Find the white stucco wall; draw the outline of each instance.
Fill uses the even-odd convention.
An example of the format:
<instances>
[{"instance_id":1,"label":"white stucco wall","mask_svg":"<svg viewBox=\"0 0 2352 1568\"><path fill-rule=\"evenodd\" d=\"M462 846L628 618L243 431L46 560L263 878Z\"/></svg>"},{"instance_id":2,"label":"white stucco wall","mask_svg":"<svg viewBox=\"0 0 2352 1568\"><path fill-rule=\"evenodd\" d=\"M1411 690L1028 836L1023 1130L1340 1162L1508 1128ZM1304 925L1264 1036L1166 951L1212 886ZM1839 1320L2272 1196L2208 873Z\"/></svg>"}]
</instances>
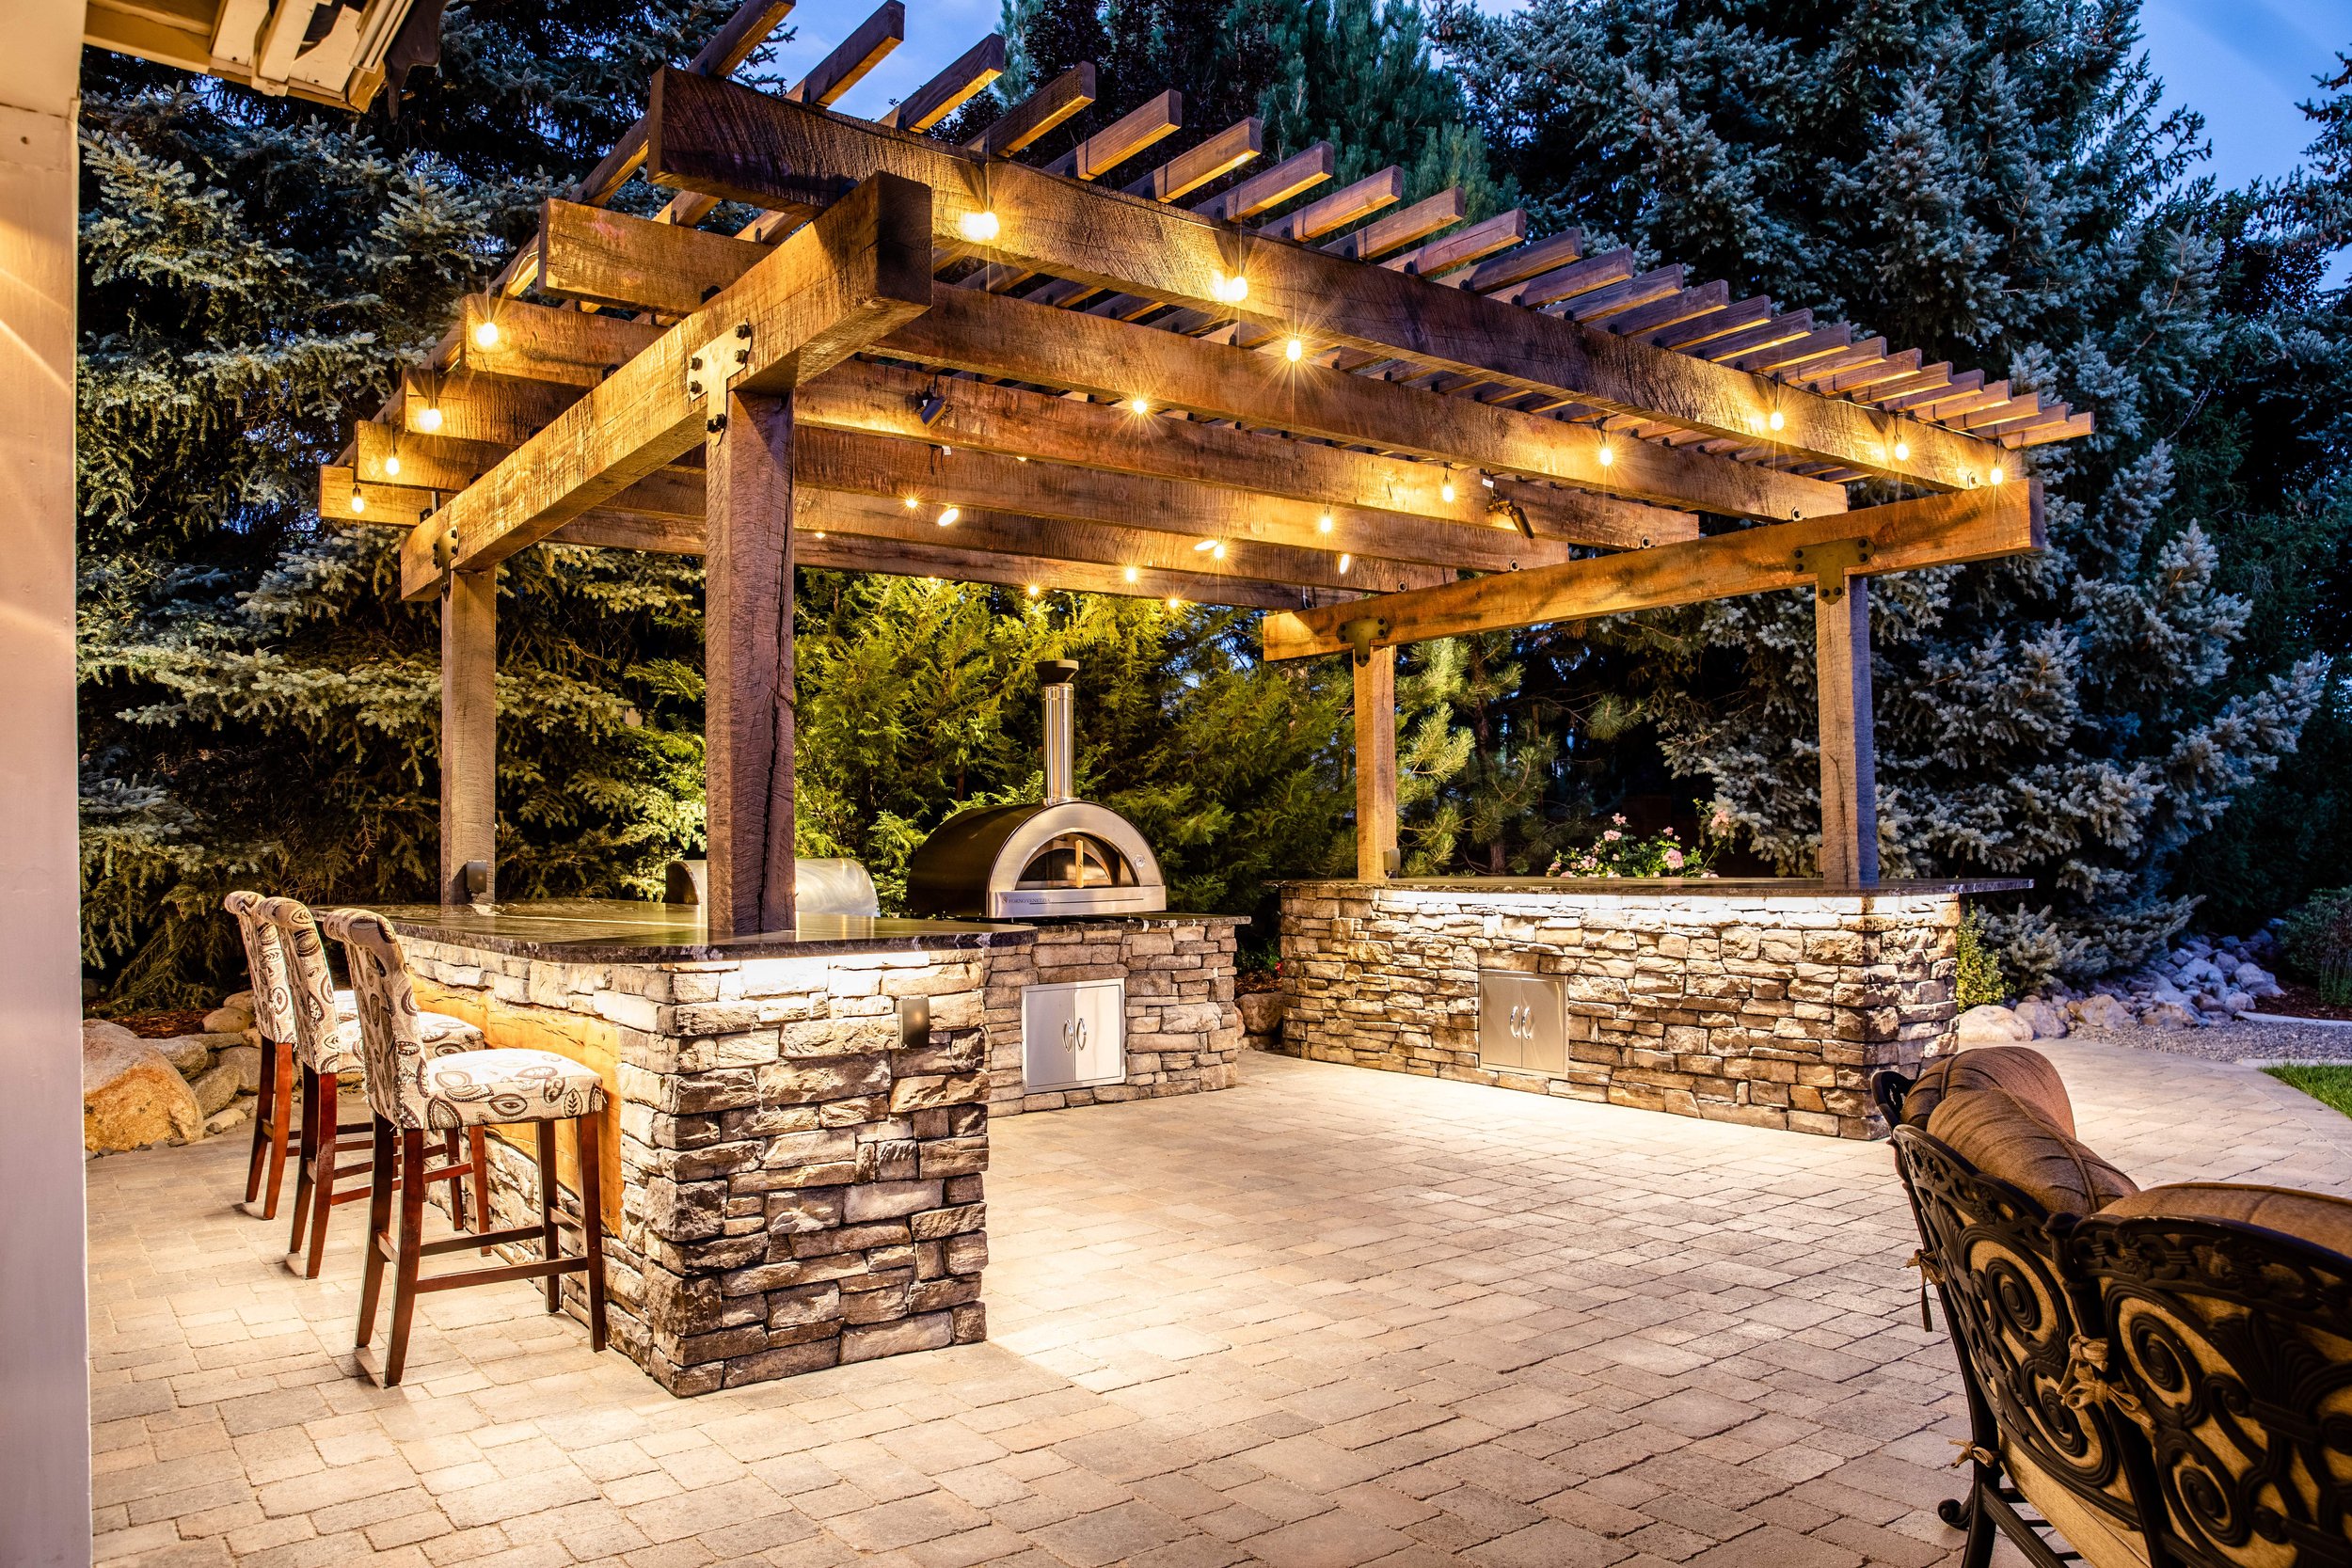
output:
<instances>
[{"instance_id":1,"label":"white stucco wall","mask_svg":"<svg viewBox=\"0 0 2352 1568\"><path fill-rule=\"evenodd\" d=\"M87 1564L90 1557L90 1486L80 1086L73 644L73 332L76 196L74 141L82 7L55 0L0 0L8 47L0 50L0 1089L10 1102L10 1130L0 1141L0 1560L14 1568Z\"/></svg>"}]
</instances>

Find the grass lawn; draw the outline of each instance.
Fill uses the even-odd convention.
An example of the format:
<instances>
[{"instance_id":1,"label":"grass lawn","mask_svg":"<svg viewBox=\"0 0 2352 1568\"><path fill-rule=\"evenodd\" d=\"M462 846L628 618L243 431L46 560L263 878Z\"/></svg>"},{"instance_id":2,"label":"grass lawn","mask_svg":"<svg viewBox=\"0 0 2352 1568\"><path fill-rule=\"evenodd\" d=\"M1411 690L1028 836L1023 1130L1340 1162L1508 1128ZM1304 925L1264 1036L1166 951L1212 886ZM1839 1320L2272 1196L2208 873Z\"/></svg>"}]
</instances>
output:
<instances>
[{"instance_id":1,"label":"grass lawn","mask_svg":"<svg viewBox=\"0 0 2352 1568\"><path fill-rule=\"evenodd\" d=\"M2322 1065L2299 1064L2265 1068L2264 1071L2348 1116L2352 1116L2352 1065Z\"/></svg>"}]
</instances>

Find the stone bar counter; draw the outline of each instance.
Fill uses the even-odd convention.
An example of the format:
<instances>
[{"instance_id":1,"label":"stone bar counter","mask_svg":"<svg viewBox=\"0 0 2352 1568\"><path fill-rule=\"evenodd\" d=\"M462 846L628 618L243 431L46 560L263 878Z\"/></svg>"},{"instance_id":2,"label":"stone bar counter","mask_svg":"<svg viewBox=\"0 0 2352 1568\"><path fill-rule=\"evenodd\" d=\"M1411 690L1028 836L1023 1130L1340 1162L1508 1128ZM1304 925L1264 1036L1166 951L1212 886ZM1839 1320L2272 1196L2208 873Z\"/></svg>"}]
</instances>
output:
<instances>
[{"instance_id":1,"label":"stone bar counter","mask_svg":"<svg viewBox=\"0 0 2352 1568\"><path fill-rule=\"evenodd\" d=\"M481 1023L493 1046L553 1050L597 1068L609 1093L602 1186L612 1342L672 1392L688 1395L986 1337L979 1281L987 1257L982 1177L988 1159L987 971L992 958L1035 942L1028 927L807 915L794 931L709 942L691 906L580 901L386 911L406 943L422 1005ZM500 1224L535 1223L537 1178L530 1142L494 1136L491 1186ZM558 1157L568 1206L580 1180L567 1138Z\"/></svg>"},{"instance_id":2,"label":"stone bar counter","mask_svg":"<svg viewBox=\"0 0 2352 1568\"><path fill-rule=\"evenodd\" d=\"M1922 1056L1950 1048L1958 936L1965 896L2026 888L2021 881L1899 881L1859 892L1801 880L1467 879L1291 882L1281 887L1282 1051L1293 1055L1853 1139L1883 1133L1867 1094L1870 1075L1885 1067L1915 1071ZM1543 1008L1559 1007L1565 1046L1532 1069L1518 1037ZM1557 981L1557 986L1515 986L1510 975ZM1482 974L1491 1014L1481 1018Z\"/></svg>"}]
</instances>

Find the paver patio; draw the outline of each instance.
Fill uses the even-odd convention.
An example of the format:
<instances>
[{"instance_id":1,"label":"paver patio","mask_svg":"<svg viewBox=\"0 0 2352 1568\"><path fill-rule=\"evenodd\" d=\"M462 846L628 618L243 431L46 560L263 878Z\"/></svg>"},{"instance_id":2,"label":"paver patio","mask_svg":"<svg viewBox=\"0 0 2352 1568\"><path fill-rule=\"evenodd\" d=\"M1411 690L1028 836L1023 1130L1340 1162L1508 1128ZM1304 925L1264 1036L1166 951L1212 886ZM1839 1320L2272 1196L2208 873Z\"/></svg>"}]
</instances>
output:
<instances>
[{"instance_id":1,"label":"paver patio","mask_svg":"<svg viewBox=\"0 0 2352 1568\"><path fill-rule=\"evenodd\" d=\"M1007 1119L993 1129L990 1344L868 1363L695 1401L672 1400L618 1355L590 1356L577 1323L545 1316L527 1284L425 1299L406 1385L385 1392L351 1375L359 1214L342 1212L324 1279L305 1285L278 1266L284 1230L231 1210L245 1158L241 1140L105 1159L89 1166L99 1560L150 1564L709 1564L1221 1563L1561 1565L1942 1563L1958 1539L1932 1517L1961 1420L1948 1346L1919 1328L1911 1225L1883 1148L1250 1053L1234 1091ZM2088 1140L2144 1182L2199 1177L2278 1181L2352 1196L2352 1123L2249 1069L2109 1046L2054 1042Z\"/></svg>"}]
</instances>

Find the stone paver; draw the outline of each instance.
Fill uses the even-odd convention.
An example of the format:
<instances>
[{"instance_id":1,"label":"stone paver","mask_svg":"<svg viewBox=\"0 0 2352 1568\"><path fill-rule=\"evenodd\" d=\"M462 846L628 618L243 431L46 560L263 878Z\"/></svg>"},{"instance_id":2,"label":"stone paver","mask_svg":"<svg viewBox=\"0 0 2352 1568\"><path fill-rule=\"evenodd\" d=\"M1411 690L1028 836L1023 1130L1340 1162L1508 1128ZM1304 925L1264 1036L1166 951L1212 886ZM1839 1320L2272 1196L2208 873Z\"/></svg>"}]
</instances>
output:
<instances>
[{"instance_id":1,"label":"stone paver","mask_svg":"<svg viewBox=\"0 0 2352 1568\"><path fill-rule=\"evenodd\" d=\"M122 1564L668 1565L1263 1564L1900 1565L1951 1562L1957 1539L1932 1517L1962 1417L1947 1345L1918 1328L1910 1225L1885 1148L1250 1053L1233 1091L1011 1118L992 1129L990 1341L690 1400L674 1399L517 1285L424 1299L406 1385L386 1392L352 1375L359 1214L339 1213L325 1278L306 1285L278 1266L283 1233L232 1209L244 1155L233 1138L90 1165L99 1560ZM2200 1176L2285 1181L2352 1196L2352 1123L2249 1069L2068 1040L2052 1044L2090 1141L2144 1181Z\"/></svg>"}]
</instances>

